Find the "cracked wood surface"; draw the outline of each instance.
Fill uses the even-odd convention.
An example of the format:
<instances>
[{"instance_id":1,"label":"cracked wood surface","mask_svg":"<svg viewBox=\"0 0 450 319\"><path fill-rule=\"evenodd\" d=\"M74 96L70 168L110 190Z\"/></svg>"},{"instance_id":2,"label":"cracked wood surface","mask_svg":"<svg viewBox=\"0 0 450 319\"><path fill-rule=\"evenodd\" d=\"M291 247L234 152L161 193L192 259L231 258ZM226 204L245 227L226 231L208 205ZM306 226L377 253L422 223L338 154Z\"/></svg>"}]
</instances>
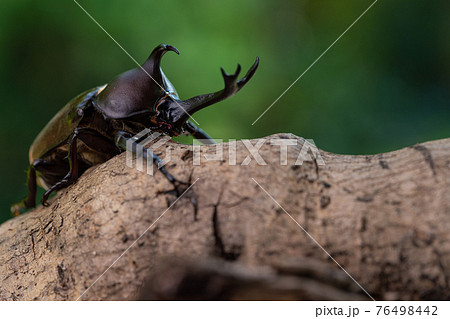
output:
<instances>
[{"instance_id":1,"label":"cracked wood surface","mask_svg":"<svg viewBox=\"0 0 450 319\"><path fill-rule=\"evenodd\" d=\"M168 143L166 149L171 151L172 160L166 167L181 180L198 180L188 193L167 210L176 197L169 192L171 186L158 171L151 176L125 165L126 154L122 154L86 172L74 185L58 193L47 208L41 207L3 223L0 227L0 298L7 300L76 300L84 291L83 300L118 300L138 298L141 287L167 257L180 257L199 262L212 258L243 266L255 273L284 261L294 260L292 267L300 267L298 258L324 263L334 271L340 269L253 180L257 182L371 294L378 299L450 299L450 139L428 142L385 154L361 156L339 155L319 151L326 165L317 165L317 161L306 161L300 166L294 164L305 140L289 134L278 134L268 138L293 138L298 141L298 146L289 146L288 165L280 165L279 156L280 147L266 142L258 152L268 165L258 166L254 160L245 166L228 166L229 144L224 144L224 161L202 161L202 166L193 166L192 146ZM249 153L241 141L236 146L237 163L242 163ZM132 247L86 292L87 288L133 243ZM201 146L201 154L216 154L213 146ZM344 299L358 299L354 287L350 295L342 295ZM167 209L165 214L149 229L150 225ZM320 295L312 293L309 298L320 299Z\"/></svg>"}]
</instances>

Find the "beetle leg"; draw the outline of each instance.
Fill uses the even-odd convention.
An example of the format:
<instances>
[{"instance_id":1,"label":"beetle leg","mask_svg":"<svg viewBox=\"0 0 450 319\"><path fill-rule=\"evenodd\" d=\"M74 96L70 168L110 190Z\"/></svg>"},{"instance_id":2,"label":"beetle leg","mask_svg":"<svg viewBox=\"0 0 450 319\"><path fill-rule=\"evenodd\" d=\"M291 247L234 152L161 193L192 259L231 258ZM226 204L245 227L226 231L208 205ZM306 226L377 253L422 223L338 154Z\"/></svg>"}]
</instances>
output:
<instances>
[{"instance_id":1,"label":"beetle leg","mask_svg":"<svg viewBox=\"0 0 450 319\"><path fill-rule=\"evenodd\" d=\"M29 168L27 173L27 177L28 195L24 202L25 204L25 208L30 208L35 207L36 195L37 186L36 179L36 170L34 165L32 163Z\"/></svg>"},{"instance_id":2,"label":"beetle leg","mask_svg":"<svg viewBox=\"0 0 450 319\"><path fill-rule=\"evenodd\" d=\"M100 153L106 154L110 154L115 155L119 153L116 146L108 139L101 134L89 128L77 128L78 133L76 138L81 141L88 147Z\"/></svg>"},{"instance_id":3,"label":"beetle leg","mask_svg":"<svg viewBox=\"0 0 450 319\"><path fill-rule=\"evenodd\" d=\"M77 141L79 130L76 128L69 143L69 152L68 156L69 160L69 165L70 169L66 176L62 180L51 187L45 192L42 198L41 202L43 206L48 206L47 200L52 193L70 185L74 183L77 179L79 174L78 170L77 151Z\"/></svg>"},{"instance_id":4,"label":"beetle leg","mask_svg":"<svg viewBox=\"0 0 450 319\"><path fill-rule=\"evenodd\" d=\"M186 131L190 133L193 137L200 141L204 144L216 144L215 140L209 136L206 132L189 121L187 121L185 125L185 127Z\"/></svg>"},{"instance_id":5,"label":"beetle leg","mask_svg":"<svg viewBox=\"0 0 450 319\"><path fill-rule=\"evenodd\" d=\"M170 181L175 188L177 195L181 195L183 190L179 188L183 185L190 185L188 183L181 181L176 178L166 170L164 166L161 166L162 160L155 154L150 150L138 144L142 140L146 137L152 133L149 131L143 136L139 136L139 139L134 139L130 133L124 132L119 132L116 134L115 141L117 147L126 151L130 151L135 154L137 154L138 145L142 150L142 157L148 161L152 161L156 166L161 173ZM130 150L129 147L131 147L126 144L132 145Z\"/></svg>"},{"instance_id":6,"label":"beetle leg","mask_svg":"<svg viewBox=\"0 0 450 319\"><path fill-rule=\"evenodd\" d=\"M33 162L29 167L27 171L27 179L28 193L27 197L20 202L19 202L15 204L11 205L11 213L15 216L17 216L21 214L19 213L25 209L27 209L35 207L36 192L37 188L36 177L36 170Z\"/></svg>"},{"instance_id":7,"label":"beetle leg","mask_svg":"<svg viewBox=\"0 0 450 319\"><path fill-rule=\"evenodd\" d=\"M67 165L64 165L55 163L40 159L36 159L33 163L32 165L36 171L36 172L41 174L45 176L59 177L65 175L67 171Z\"/></svg>"},{"instance_id":8,"label":"beetle leg","mask_svg":"<svg viewBox=\"0 0 450 319\"><path fill-rule=\"evenodd\" d=\"M29 167L27 171L27 178L28 196L21 201L11 206L11 211L14 216L18 216L20 213L26 209L34 208L36 205L36 189L37 191L36 173L42 173L46 175L61 175L65 173L65 168L41 159L35 159Z\"/></svg>"}]
</instances>

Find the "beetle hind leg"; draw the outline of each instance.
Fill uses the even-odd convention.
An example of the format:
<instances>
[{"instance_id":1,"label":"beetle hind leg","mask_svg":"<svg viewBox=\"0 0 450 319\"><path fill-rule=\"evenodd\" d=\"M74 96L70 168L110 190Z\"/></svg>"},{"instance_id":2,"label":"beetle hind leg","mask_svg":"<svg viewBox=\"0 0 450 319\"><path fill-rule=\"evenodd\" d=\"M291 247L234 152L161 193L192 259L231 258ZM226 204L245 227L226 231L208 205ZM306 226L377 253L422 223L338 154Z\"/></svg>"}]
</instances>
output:
<instances>
[{"instance_id":1,"label":"beetle hind leg","mask_svg":"<svg viewBox=\"0 0 450 319\"><path fill-rule=\"evenodd\" d=\"M29 167L27 171L27 179L28 195L21 201L12 205L11 206L11 213L16 216L28 209L36 207L37 180L37 174L40 173L43 175L48 176L50 175L52 178L56 178L58 176L64 176L67 170L65 166L46 161L42 159L36 159Z\"/></svg>"},{"instance_id":2,"label":"beetle hind leg","mask_svg":"<svg viewBox=\"0 0 450 319\"><path fill-rule=\"evenodd\" d=\"M26 209L35 207L36 195L37 186L36 179L36 169L33 162L29 167L27 171L27 178L28 194L26 198L19 202L11 205L11 213L15 216L17 216Z\"/></svg>"}]
</instances>

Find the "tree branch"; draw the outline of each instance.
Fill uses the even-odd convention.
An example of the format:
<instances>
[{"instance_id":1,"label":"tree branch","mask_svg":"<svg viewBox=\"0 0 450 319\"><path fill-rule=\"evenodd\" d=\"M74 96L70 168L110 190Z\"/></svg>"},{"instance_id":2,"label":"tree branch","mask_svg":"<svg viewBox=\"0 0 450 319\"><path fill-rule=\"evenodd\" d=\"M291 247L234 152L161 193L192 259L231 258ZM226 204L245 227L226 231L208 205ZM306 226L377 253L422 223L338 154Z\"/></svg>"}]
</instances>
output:
<instances>
[{"instance_id":1,"label":"tree branch","mask_svg":"<svg viewBox=\"0 0 450 319\"><path fill-rule=\"evenodd\" d=\"M450 139L428 142L390 153L364 156L338 155L319 151L326 165L320 166L315 159L294 166L305 140L289 134L278 134L269 138L296 139L297 145L288 147L288 165L280 165L280 146L265 143L258 152L268 165L260 166L253 160L247 165L228 166L229 144L223 144L224 161L204 161L203 154L216 155L215 146L201 146L201 166L192 165L196 155L191 146L169 143L163 148L170 151L172 160L166 168L180 180L198 180L188 192L176 202L170 183L157 172L152 176L126 166L126 154L121 154L83 174L76 184L58 193L47 208L41 207L4 223L0 227L0 300L75 300L82 295L82 300L169 299L363 299L369 298L329 257L317 244L318 242L374 299L450 299ZM237 164L241 164L250 153L241 141L236 146ZM214 292L200 284L212 278L222 278ZM190 278L192 294L182 294L186 281L179 278Z\"/></svg>"}]
</instances>

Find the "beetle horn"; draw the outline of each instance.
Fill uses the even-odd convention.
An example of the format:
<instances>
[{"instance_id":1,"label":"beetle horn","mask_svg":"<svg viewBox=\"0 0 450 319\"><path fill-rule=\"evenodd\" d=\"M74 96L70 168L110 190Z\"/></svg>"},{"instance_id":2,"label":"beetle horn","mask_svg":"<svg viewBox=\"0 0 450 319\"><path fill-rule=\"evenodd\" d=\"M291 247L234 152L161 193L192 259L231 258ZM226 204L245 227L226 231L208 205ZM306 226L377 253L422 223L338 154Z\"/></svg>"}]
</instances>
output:
<instances>
[{"instance_id":1,"label":"beetle horn","mask_svg":"<svg viewBox=\"0 0 450 319\"><path fill-rule=\"evenodd\" d=\"M187 120L188 115L191 115L201 109L218 102L226 99L232 96L238 92L252 77L256 71L259 64L259 57L257 57L256 60L245 76L242 79L238 80L238 77L241 70L240 64L238 64L237 68L235 73L231 75L225 72L223 68L221 68L222 75L224 79L225 84L225 88L223 90L213 93L198 96L191 98L187 100L181 101L180 106L182 106L186 113L185 115L186 119L183 118L182 120Z\"/></svg>"},{"instance_id":2,"label":"beetle horn","mask_svg":"<svg viewBox=\"0 0 450 319\"><path fill-rule=\"evenodd\" d=\"M160 66L161 59L164 54L169 51L173 51L179 55L179 51L173 46L164 44L161 44L155 48L150 55L146 61L142 66L145 71L160 85L163 85L163 78Z\"/></svg>"}]
</instances>

